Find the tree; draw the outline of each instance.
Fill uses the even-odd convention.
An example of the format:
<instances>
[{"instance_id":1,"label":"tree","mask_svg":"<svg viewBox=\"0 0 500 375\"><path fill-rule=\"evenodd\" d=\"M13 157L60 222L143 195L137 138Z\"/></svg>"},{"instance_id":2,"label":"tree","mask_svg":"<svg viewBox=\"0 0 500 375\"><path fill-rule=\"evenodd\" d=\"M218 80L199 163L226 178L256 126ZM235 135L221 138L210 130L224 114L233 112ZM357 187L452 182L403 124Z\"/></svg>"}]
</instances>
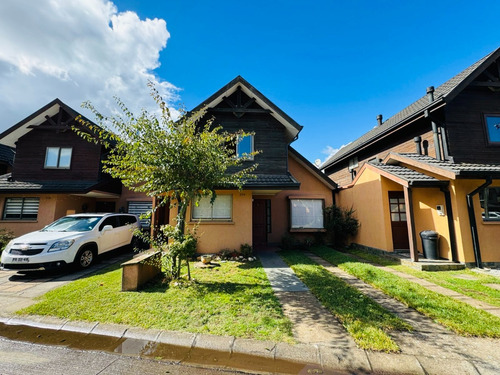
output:
<instances>
[{"instance_id":1,"label":"tree","mask_svg":"<svg viewBox=\"0 0 500 375\"><path fill-rule=\"evenodd\" d=\"M235 134L226 133L220 126L215 126L212 118L201 125L200 120L205 117L206 110L191 114L181 110L181 117L177 120L173 119L167 105L152 83L148 83L152 97L159 107L158 114L152 114L144 109L137 118L132 114L121 100L114 97L122 113L118 116L104 116L88 101L81 105L90 110L97 120L97 126L80 117L78 133L90 141L102 144L110 150L102 169L113 177L121 180L124 185L134 191L141 192L156 198L159 207L164 205L177 206L176 227L164 226L156 238L152 238L152 244L161 247L169 264L171 278L179 278L181 261L186 260L193 249L193 234L185 234L186 211L190 202L197 203L201 197L210 196L212 203L216 198L215 189L219 188L234 187L241 189L246 180L254 177L251 173L256 169L256 164L243 169L242 164L244 159L235 157L235 146L239 138L250 134L240 131ZM165 241L166 236L173 240L168 245Z\"/></svg>"}]
</instances>

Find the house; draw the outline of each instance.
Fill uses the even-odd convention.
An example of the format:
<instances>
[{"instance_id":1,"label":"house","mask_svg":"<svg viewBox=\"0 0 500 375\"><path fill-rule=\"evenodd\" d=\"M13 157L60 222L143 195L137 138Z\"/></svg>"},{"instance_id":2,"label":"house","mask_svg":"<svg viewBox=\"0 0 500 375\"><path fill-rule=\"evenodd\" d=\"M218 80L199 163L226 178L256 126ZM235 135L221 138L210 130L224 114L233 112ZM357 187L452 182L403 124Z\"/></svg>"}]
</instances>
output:
<instances>
[{"instance_id":1,"label":"house","mask_svg":"<svg viewBox=\"0 0 500 375\"><path fill-rule=\"evenodd\" d=\"M224 189L216 190L217 197L212 205L207 197L201 200L198 205L191 204L187 211L188 227L198 226L198 251L202 253L214 253L224 249L239 249L241 245L247 243L258 249L280 244L283 236L292 235L302 238L324 232L323 207L333 205L333 194L336 184L290 146L303 128L239 75L193 110L207 108L206 118L214 118L213 125L220 125L225 131L234 132L241 130L255 134L240 140L236 147L236 156L242 156L257 150L262 152L243 162L244 167L257 162L258 167L254 173L256 178L245 183L242 190L232 189ZM176 207L155 213L153 219L156 225L170 222L174 226L177 213ZM203 118L200 123L205 123Z\"/></svg>"},{"instance_id":2,"label":"house","mask_svg":"<svg viewBox=\"0 0 500 375\"><path fill-rule=\"evenodd\" d=\"M336 200L339 206L355 209L361 226L353 242L365 246L386 251L409 250L413 260L417 261L422 249L419 233L424 230L433 230L439 233L439 254L441 258L476 266L500 264L498 245L500 232L500 49L497 49L438 87L428 87L424 96L384 122L379 114L377 125L370 131L340 150L324 162L321 167L328 176L339 184Z\"/></svg>"},{"instance_id":3,"label":"house","mask_svg":"<svg viewBox=\"0 0 500 375\"><path fill-rule=\"evenodd\" d=\"M6 161L7 166L0 178L0 227L12 230L16 236L39 229L64 215L85 212L125 212L138 213L147 211L151 206L151 198L140 195L123 188L120 182L112 179L109 175L102 173L102 161L106 156L106 149L99 145L89 143L72 130L72 126L79 125L74 121L79 114L60 100L55 99L31 115L0 134L0 161Z\"/></svg>"}]
</instances>

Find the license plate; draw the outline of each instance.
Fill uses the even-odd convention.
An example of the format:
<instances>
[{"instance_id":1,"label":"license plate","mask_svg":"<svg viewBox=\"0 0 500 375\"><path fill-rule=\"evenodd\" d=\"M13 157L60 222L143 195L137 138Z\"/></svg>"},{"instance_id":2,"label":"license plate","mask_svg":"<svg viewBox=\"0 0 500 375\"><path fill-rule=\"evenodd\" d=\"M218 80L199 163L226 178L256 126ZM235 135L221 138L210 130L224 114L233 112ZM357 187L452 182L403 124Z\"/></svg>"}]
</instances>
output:
<instances>
[{"instance_id":1,"label":"license plate","mask_svg":"<svg viewBox=\"0 0 500 375\"><path fill-rule=\"evenodd\" d=\"M18 257L16 258L12 258L12 262L19 263L29 263L29 258L27 257Z\"/></svg>"}]
</instances>

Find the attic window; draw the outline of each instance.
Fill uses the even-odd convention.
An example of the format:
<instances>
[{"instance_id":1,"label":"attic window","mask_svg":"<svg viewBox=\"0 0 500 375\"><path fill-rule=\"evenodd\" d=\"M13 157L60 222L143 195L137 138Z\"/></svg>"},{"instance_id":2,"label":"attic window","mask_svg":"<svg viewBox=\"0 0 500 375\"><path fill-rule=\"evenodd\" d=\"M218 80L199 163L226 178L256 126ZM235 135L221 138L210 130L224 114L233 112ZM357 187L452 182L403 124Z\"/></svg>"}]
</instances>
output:
<instances>
[{"instance_id":1,"label":"attic window","mask_svg":"<svg viewBox=\"0 0 500 375\"><path fill-rule=\"evenodd\" d=\"M489 187L480 191L479 195L480 203L482 210L482 215L483 221L500 221L500 187Z\"/></svg>"},{"instance_id":2,"label":"attic window","mask_svg":"<svg viewBox=\"0 0 500 375\"><path fill-rule=\"evenodd\" d=\"M52 169L69 169L71 164L72 148L52 147L47 147L44 167Z\"/></svg>"},{"instance_id":3,"label":"attic window","mask_svg":"<svg viewBox=\"0 0 500 375\"><path fill-rule=\"evenodd\" d=\"M254 151L254 140L253 135L246 135L248 136L240 137L238 138L238 142L236 148L236 154L237 158L243 158L248 160L252 160L254 159L253 155L251 155Z\"/></svg>"},{"instance_id":4,"label":"attic window","mask_svg":"<svg viewBox=\"0 0 500 375\"><path fill-rule=\"evenodd\" d=\"M488 143L496 144L500 144L500 115L485 115L485 122L487 133L488 139Z\"/></svg>"}]
</instances>

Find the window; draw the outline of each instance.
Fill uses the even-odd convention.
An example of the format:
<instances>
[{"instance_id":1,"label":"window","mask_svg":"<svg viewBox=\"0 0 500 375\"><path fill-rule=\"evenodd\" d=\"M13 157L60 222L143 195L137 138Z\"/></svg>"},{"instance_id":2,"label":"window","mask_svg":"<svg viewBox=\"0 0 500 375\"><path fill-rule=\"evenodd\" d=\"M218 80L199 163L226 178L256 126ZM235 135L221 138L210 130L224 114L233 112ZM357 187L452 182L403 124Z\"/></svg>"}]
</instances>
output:
<instances>
[{"instance_id":1,"label":"window","mask_svg":"<svg viewBox=\"0 0 500 375\"><path fill-rule=\"evenodd\" d=\"M146 214L152 210L152 202L150 201L132 201L128 202L128 213L134 214L140 217L142 214ZM140 219L140 224L142 228L149 228L150 226L151 219L150 218L146 218L144 219Z\"/></svg>"},{"instance_id":2,"label":"window","mask_svg":"<svg viewBox=\"0 0 500 375\"><path fill-rule=\"evenodd\" d=\"M500 143L500 115L485 115L485 122L487 130L488 140L489 143Z\"/></svg>"},{"instance_id":3,"label":"window","mask_svg":"<svg viewBox=\"0 0 500 375\"><path fill-rule=\"evenodd\" d=\"M253 135L248 135L243 137L239 137L238 140L236 147L236 157L239 158L244 158L248 160L252 160L254 159L253 155L249 155L254 152L254 142Z\"/></svg>"},{"instance_id":4,"label":"window","mask_svg":"<svg viewBox=\"0 0 500 375\"><path fill-rule=\"evenodd\" d=\"M232 219L232 195L218 195L212 205L210 202L210 197L205 197L201 198L197 205L195 204L192 205L192 219L197 220L202 220L213 221L215 220L228 221Z\"/></svg>"},{"instance_id":5,"label":"window","mask_svg":"<svg viewBox=\"0 0 500 375\"><path fill-rule=\"evenodd\" d=\"M500 221L500 187L489 187L484 189L479 193L479 197L481 205L482 211L482 216L484 221Z\"/></svg>"},{"instance_id":6,"label":"window","mask_svg":"<svg viewBox=\"0 0 500 375\"><path fill-rule=\"evenodd\" d=\"M65 169L69 169L71 164L72 148L52 147L47 147L46 152L45 164L45 168Z\"/></svg>"},{"instance_id":7,"label":"window","mask_svg":"<svg viewBox=\"0 0 500 375\"><path fill-rule=\"evenodd\" d=\"M291 199L291 229L324 229L323 203L323 199Z\"/></svg>"},{"instance_id":8,"label":"window","mask_svg":"<svg viewBox=\"0 0 500 375\"><path fill-rule=\"evenodd\" d=\"M36 220L37 218L39 206L39 198L6 198L5 203L3 215L3 220Z\"/></svg>"},{"instance_id":9,"label":"window","mask_svg":"<svg viewBox=\"0 0 500 375\"><path fill-rule=\"evenodd\" d=\"M358 158L356 157L349 159L349 168L348 166L349 171L351 171L358 167Z\"/></svg>"}]
</instances>

